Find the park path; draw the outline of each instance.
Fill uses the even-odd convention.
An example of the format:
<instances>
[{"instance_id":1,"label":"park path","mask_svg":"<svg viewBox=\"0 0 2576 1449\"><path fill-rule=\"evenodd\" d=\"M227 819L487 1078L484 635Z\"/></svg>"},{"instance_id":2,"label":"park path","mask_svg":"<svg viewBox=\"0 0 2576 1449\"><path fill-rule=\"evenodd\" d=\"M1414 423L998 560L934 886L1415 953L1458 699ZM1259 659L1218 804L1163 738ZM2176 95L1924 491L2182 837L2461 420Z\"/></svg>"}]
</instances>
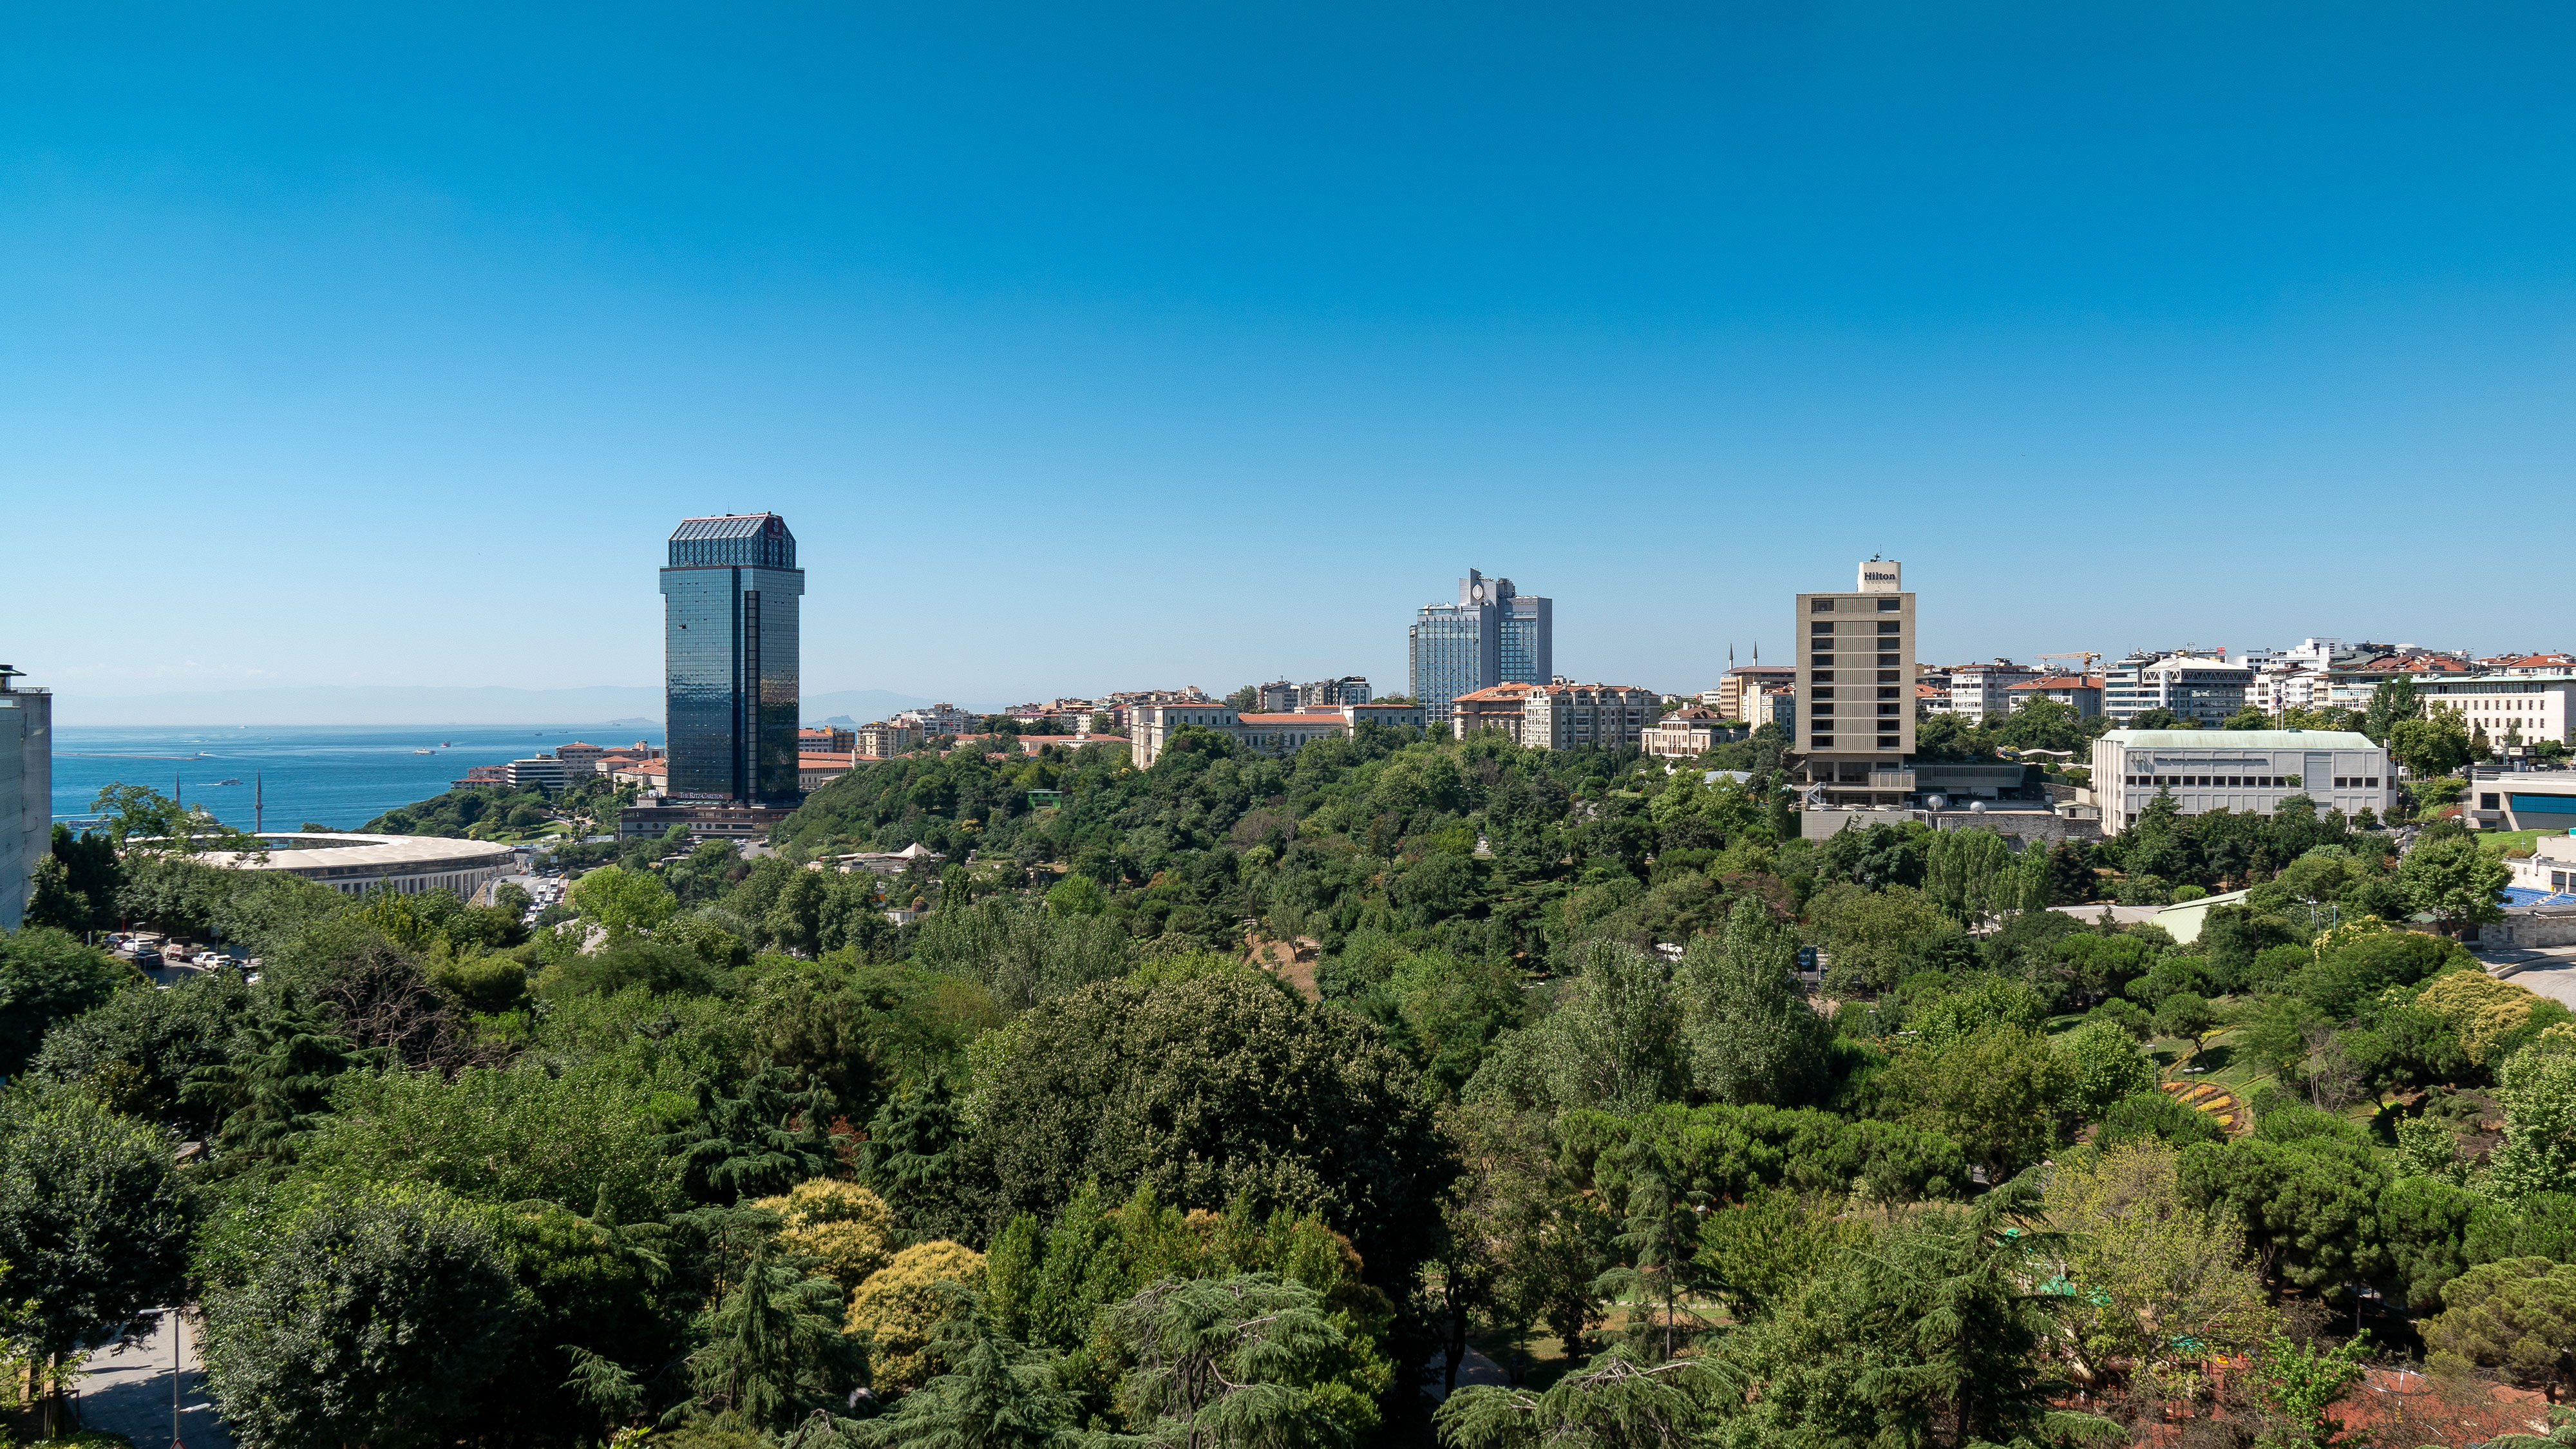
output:
<instances>
[{"instance_id":1,"label":"park path","mask_svg":"<svg viewBox=\"0 0 2576 1449\"><path fill-rule=\"evenodd\" d=\"M82 1427L126 1435L138 1449L164 1449L173 1444L172 1348L168 1315L155 1315L149 1331L92 1354L79 1381L75 1401ZM232 1449L232 1441L204 1391L202 1366L197 1351L200 1323L192 1320L183 1335L179 1371L178 1443L189 1449Z\"/></svg>"}]
</instances>

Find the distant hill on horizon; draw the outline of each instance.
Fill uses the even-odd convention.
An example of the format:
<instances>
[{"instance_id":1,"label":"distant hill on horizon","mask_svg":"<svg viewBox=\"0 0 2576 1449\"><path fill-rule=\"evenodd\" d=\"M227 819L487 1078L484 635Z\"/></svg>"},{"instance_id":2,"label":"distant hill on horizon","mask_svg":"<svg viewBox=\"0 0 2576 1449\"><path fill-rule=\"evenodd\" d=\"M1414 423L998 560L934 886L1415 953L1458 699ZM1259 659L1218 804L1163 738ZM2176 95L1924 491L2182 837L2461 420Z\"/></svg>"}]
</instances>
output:
<instances>
[{"instance_id":1,"label":"distant hill on horizon","mask_svg":"<svg viewBox=\"0 0 2576 1449\"><path fill-rule=\"evenodd\" d=\"M659 729L664 713L664 692L659 686L600 686L554 689L425 685L417 686L313 686L165 692L135 695L91 695L74 688L53 691L53 721L57 726L336 725L473 725L598 723ZM806 697L799 710L802 721L842 713L866 723L906 708L925 707L940 701L879 690L847 690Z\"/></svg>"}]
</instances>

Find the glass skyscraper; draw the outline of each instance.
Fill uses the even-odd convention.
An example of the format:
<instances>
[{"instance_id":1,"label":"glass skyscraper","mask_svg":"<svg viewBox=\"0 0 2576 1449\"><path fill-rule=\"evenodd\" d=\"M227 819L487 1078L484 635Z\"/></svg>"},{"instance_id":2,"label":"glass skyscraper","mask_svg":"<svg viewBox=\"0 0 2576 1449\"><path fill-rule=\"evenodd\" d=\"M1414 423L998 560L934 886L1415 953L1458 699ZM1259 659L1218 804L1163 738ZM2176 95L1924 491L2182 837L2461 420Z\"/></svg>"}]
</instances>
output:
<instances>
[{"instance_id":1,"label":"glass skyscraper","mask_svg":"<svg viewBox=\"0 0 2576 1449\"><path fill-rule=\"evenodd\" d=\"M685 519L670 537L659 589L666 599L666 721L670 795L677 799L747 803L792 803L800 797L796 737L799 721L799 615L805 575L796 565L795 541L780 516L765 513Z\"/></svg>"},{"instance_id":2,"label":"glass skyscraper","mask_svg":"<svg viewBox=\"0 0 2576 1449\"><path fill-rule=\"evenodd\" d=\"M1460 695L1505 682L1545 684L1552 680L1552 599L1517 594L1510 579L1488 579L1473 569L1459 584L1456 602L1423 605L1409 633L1409 687L1435 725L1449 717L1449 702Z\"/></svg>"}]
</instances>

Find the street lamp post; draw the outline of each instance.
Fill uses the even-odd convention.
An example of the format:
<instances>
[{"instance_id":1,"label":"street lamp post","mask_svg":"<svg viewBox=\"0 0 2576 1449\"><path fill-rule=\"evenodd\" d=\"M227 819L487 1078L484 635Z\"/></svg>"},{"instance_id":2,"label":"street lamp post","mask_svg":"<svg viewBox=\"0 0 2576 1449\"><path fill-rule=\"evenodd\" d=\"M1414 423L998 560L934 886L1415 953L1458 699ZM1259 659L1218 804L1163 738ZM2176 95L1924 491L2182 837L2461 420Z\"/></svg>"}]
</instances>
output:
<instances>
[{"instance_id":1,"label":"street lamp post","mask_svg":"<svg viewBox=\"0 0 2576 1449\"><path fill-rule=\"evenodd\" d=\"M181 1336L184 1330L183 1318L184 1308L180 1306L147 1308L142 1312L166 1315L172 1334L172 1449L183 1449L180 1431L183 1375L182 1371Z\"/></svg>"}]
</instances>

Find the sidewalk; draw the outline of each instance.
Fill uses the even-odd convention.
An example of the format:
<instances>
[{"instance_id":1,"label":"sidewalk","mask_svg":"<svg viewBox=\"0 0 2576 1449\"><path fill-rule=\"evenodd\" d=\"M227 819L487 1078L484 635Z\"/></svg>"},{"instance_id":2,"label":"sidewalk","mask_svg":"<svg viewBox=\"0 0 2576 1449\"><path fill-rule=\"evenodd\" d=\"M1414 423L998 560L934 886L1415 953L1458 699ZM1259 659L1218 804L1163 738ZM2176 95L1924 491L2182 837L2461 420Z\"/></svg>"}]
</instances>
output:
<instances>
[{"instance_id":1,"label":"sidewalk","mask_svg":"<svg viewBox=\"0 0 2576 1449\"><path fill-rule=\"evenodd\" d=\"M164 1449L172 1443L173 1405L172 1358L168 1316L153 1317L150 1330L91 1356L77 1387L75 1402L82 1427L127 1435L138 1449ZM232 1441L202 1389L203 1374L198 1355L199 1324L192 1319L183 1335L178 1419L181 1442L189 1449L232 1449Z\"/></svg>"}]
</instances>

